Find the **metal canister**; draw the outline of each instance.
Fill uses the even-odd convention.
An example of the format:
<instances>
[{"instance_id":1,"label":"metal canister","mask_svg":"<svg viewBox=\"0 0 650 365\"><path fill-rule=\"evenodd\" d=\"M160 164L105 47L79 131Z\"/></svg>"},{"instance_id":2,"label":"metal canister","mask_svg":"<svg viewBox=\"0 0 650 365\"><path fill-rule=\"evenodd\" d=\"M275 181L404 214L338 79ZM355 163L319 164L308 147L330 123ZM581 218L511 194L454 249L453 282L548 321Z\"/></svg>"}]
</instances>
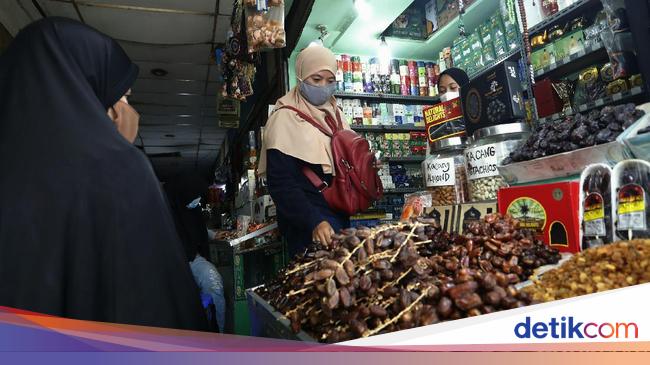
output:
<instances>
[{"instance_id":1,"label":"metal canister","mask_svg":"<svg viewBox=\"0 0 650 365\"><path fill-rule=\"evenodd\" d=\"M418 62L417 64L418 68L418 72L419 88L420 88L419 93L422 96L427 96L429 93L429 86L427 74L426 66L424 62Z\"/></svg>"},{"instance_id":2,"label":"metal canister","mask_svg":"<svg viewBox=\"0 0 650 365\"><path fill-rule=\"evenodd\" d=\"M400 64L399 60L395 59L394 59L392 60L391 61L391 74L390 78L391 94L395 94L397 95L401 94L401 88L400 83L401 85L400 76Z\"/></svg>"},{"instance_id":3,"label":"metal canister","mask_svg":"<svg viewBox=\"0 0 650 365\"><path fill-rule=\"evenodd\" d=\"M419 95L419 84L418 71L417 62L415 61L408 61L408 65L410 81L410 94L413 95Z\"/></svg>"},{"instance_id":4,"label":"metal canister","mask_svg":"<svg viewBox=\"0 0 650 365\"><path fill-rule=\"evenodd\" d=\"M344 80L343 63L341 54L336 56L337 68L336 77L337 87L337 91L345 91Z\"/></svg>"},{"instance_id":5,"label":"metal canister","mask_svg":"<svg viewBox=\"0 0 650 365\"><path fill-rule=\"evenodd\" d=\"M426 63L427 79L428 83L428 95L431 96L436 96L437 94L437 82L438 76L436 72L436 64L429 62L430 63Z\"/></svg>"},{"instance_id":6,"label":"metal canister","mask_svg":"<svg viewBox=\"0 0 650 365\"><path fill-rule=\"evenodd\" d=\"M378 65L375 58L369 60L369 63L362 63L363 81L363 89L365 93L373 93L375 89L373 82L373 75L377 75L378 71Z\"/></svg>"},{"instance_id":7,"label":"metal canister","mask_svg":"<svg viewBox=\"0 0 650 365\"><path fill-rule=\"evenodd\" d=\"M353 88L353 92L358 93L363 93L363 76L361 63L360 58L361 57L355 56L352 59L352 66Z\"/></svg>"},{"instance_id":8,"label":"metal canister","mask_svg":"<svg viewBox=\"0 0 650 365\"><path fill-rule=\"evenodd\" d=\"M404 95L410 95L410 82L409 69L407 64L406 61L402 60L401 62L400 60L400 82L401 94Z\"/></svg>"},{"instance_id":9,"label":"metal canister","mask_svg":"<svg viewBox=\"0 0 650 365\"><path fill-rule=\"evenodd\" d=\"M345 92L353 92L354 86L353 81L352 64L350 56L343 54L345 55L341 55L343 73L343 77L344 87Z\"/></svg>"}]
</instances>

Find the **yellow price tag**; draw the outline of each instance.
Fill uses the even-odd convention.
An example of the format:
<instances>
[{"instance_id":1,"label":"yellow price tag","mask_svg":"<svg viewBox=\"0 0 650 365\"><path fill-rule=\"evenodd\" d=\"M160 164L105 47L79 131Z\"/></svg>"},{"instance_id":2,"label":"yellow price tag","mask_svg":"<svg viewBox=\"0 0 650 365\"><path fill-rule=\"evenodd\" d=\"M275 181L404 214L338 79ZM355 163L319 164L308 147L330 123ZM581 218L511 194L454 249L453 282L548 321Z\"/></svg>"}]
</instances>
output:
<instances>
[{"instance_id":1,"label":"yellow price tag","mask_svg":"<svg viewBox=\"0 0 650 365\"><path fill-rule=\"evenodd\" d=\"M592 221L605 218L604 217L604 209L602 208L598 208L600 209L596 209L584 212L584 221Z\"/></svg>"},{"instance_id":2,"label":"yellow price tag","mask_svg":"<svg viewBox=\"0 0 650 365\"><path fill-rule=\"evenodd\" d=\"M637 212L643 212L645 209L645 203L643 199L639 201L629 202L619 204L618 213L619 214L627 214Z\"/></svg>"}]
</instances>

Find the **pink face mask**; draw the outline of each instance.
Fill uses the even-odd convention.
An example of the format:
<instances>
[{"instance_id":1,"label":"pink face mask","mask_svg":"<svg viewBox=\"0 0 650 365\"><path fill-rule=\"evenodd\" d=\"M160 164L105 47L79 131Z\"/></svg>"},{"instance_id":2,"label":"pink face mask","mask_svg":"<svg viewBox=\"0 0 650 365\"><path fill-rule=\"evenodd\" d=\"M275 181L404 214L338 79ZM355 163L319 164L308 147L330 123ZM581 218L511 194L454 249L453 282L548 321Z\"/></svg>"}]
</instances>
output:
<instances>
[{"instance_id":1,"label":"pink face mask","mask_svg":"<svg viewBox=\"0 0 650 365\"><path fill-rule=\"evenodd\" d=\"M122 97L108 112L109 116L116 125L119 133L132 144L134 142L138 132L139 120L140 117L133 107L128 104L126 97Z\"/></svg>"}]
</instances>

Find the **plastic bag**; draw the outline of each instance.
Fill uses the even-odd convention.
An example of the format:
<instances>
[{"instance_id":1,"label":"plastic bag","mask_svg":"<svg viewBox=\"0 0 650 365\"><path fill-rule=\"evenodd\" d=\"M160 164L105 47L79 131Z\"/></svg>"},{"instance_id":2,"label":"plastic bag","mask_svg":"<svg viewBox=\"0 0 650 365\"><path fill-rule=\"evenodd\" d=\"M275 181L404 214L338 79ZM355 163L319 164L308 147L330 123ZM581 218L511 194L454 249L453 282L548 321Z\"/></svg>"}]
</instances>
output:
<instances>
[{"instance_id":1,"label":"plastic bag","mask_svg":"<svg viewBox=\"0 0 650 365\"><path fill-rule=\"evenodd\" d=\"M624 32L629 31L629 24L627 15L627 11L625 5L625 0L602 0L603 7L607 15L609 23L610 29L614 32Z\"/></svg>"},{"instance_id":2,"label":"plastic bag","mask_svg":"<svg viewBox=\"0 0 650 365\"><path fill-rule=\"evenodd\" d=\"M643 238L650 238L650 230L648 230L648 225L650 221L650 210L648 206L648 202L650 198L650 163L642 160L628 160L619 163L615 166L613 174L614 190L616 201L615 221L616 233L619 239L628 240Z\"/></svg>"},{"instance_id":3,"label":"plastic bag","mask_svg":"<svg viewBox=\"0 0 650 365\"><path fill-rule=\"evenodd\" d=\"M251 7L246 7L246 28L248 48L249 53L256 52L265 49L283 48L286 44L286 34L284 28L284 6L274 6L268 8L268 11L259 11L255 8Z\"/></svg>"},{"instance_id":4,"label":"plastic bag","mask_svg":"<svg viewBox=\"0 0 650 365\"><path fill-rule=\"evenodd\" d=\"M190 262L190 267L195 280L201 291L204 294L210 295L214 303L217 320L220 332L224 333L225 324L226 302L225 302L223 282L222 278L214 265L198 254L194 260L195 261Z\"/></svg>"},{"instance_id":5,"label":"plastic bag","mask_svg":"<svg viewBox=\"0 0 650 365\"><path fill-rule=\"evenodd\" d=\"M583 172L581 178L581 193L580 197L581 205L580 210L581 224L582 250L607 244L613 241L612 201L611 184L611 170L609 166L604 164L595 164L587 167Z\"/></svg>"},{"instance_id":6,"label":"plastic bag","mask_svg":"<svg viewBox=\"0 0 650 365\"><path fill-rule=\"evenodd\" d=\"M594 20L593 24L584 30L584 44L585 48L591 47L601 42L601 33L605 31L609 28L606 14L604 11L600 11Z\"/></svg>"},{"instance_id":7,"label":"plastic bag","mask_svg":"<svg viewBox=\"0 0 650 365\"><path fill-rule=\"evenodd\" d=\"M631 33L627 32L621 33L615 33L610 30L607 30L600 34L609 56L611 65L613 72L614 79L625 78L638 73L638 68L635 55L633 49L633 42Z\"/></svg>"},{"instance_id":8,"label":"plastic bag","mask_svg":"<svg viewBox=\"0 0 650 365\"><path fill-rule=\"evenodd\" d=\"M624 0L602 0L603 6L608 19L609 29L602 32L601 37L608 53L612 67L615 80L621 78L625 78L638 73L638 68L635 55L635 46L632 35L629 31L629 25Z\"/></svg>"}]
</instances>

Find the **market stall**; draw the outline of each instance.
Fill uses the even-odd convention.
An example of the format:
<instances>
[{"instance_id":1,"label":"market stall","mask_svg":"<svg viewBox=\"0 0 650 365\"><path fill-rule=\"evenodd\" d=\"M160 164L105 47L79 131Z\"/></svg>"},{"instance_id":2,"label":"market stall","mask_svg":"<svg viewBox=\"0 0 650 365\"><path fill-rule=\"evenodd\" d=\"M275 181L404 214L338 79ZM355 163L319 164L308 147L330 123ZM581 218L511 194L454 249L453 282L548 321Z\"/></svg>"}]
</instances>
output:
<instances>
[{"instance_id":1,"label":"market stall","mask_svg":"<svg viewBox=\"0 0 650 365\"><path fill-rule=\"evenodd\" d=\"M313 44L322 44L337 54L337 99L348 124L366 138L385 164L379 172L385 195L367 211L352 217L353 227L334 236L333 246L312 246L306 254L295 258L274 278L246 288L253 335L313 341L336 342L528 305L536 302L648 282L647 241L648 234L647 153L650 120L644 68L644 53L637 51L636 39L643 39L623 1L598 0L548 1L341 1L334 9L328 1L314 1L294 48L287 50L288 87L295 85L293 64L299 51ZM457 99L440 98L437 86L439 74L452 67L464 69L470 78ZM585 260L599 262L603 279L585 281L593 272L580 264ZM632 266L629 249L633 246L641 263ZM569 289L558 287L565 278Z\"/></svg>"}]
</instances>

